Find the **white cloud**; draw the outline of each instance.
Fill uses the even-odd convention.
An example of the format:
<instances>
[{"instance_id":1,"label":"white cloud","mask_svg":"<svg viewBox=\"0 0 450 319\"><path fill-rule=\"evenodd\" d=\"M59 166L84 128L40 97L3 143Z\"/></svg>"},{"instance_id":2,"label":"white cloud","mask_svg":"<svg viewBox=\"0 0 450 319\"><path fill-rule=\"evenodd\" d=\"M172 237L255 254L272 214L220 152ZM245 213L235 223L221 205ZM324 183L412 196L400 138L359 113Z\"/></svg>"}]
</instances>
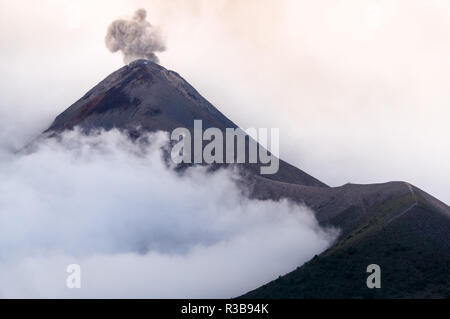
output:
<instances>
[{"instance_id":1,"label":"white cloud","mask_svg":"<svg viewBox=\"0 0 450 319\"><path fill-rule=\"evenodd\" d=\"M13 109L8 138L18 140L37 134L48 126L53 118L105 77L122 65L121 56L108 53L104 46L104 34L110 22L142 7L147 9L150 21L161 27L168 40L168 51L161 55L162 65L177 71L224 113L242 127L280 127L281 157L328 184L338 186L348 182L365 183L405 180L414 184L442 200L450 202L448 189L450 145L447 141L450 131L448 123L450 95L447 85L450 80L450 7L448 1L440 0L427 1L411 0L388 1L360 0L311 2L307 0L187 1L139 0L97 1L73 0L80 9L80 28L71 29L67 24L68 19L79 12L69 11L70 3L55 0L23 1L0 0L0 37L6 44L0 53L0 116L4 117L4 109Z\"/></svg>"},{"instance_id":2,"label":"white cloud","mask_svg":"<svg viewBox=\"0 0 450 319\"><path fill-rule=\"evenodd\" d=\"M242 196L234 181L233 172L223 171L210 175L201 168L192 169L182 178L164 165L159 147L167 139L165 134L151 135L151 147L133 143L117 131L86 137L75 131L64 134L61 141L43 139L34 153L19 155L5 155L0 163L0 283L0 295L4 297L170 297L233 297L252 289L294 269L329 246L337 233L333 231L320 229L311 210L283 201L279 202L250 200ZM73 263L82 265L82 289L70 290L65 287L66 266Z\"/></svg>"}]
</instances>

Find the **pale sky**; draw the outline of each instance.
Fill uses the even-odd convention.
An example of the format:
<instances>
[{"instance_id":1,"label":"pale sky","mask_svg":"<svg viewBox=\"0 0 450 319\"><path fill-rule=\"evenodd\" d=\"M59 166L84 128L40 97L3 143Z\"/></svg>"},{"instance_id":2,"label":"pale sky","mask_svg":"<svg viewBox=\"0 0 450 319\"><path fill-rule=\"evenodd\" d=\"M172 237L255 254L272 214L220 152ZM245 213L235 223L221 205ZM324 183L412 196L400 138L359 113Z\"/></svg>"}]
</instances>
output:
<instances>
[{"instance_id":1,"label":"pale sky","mask_svg":"<svg viewBox=\"0 0 450 319\"><path fill-rule=\"evenodd\" d=\"M167 40L168 51L160 55L162 65L179 73L226 115L242 127L279 127L281 131L281 157L332 186L338 186L348 182L368 183L405 179L449 204L450 108L450 2L434 0L340 0L305 1L297 0L274 1L246 0L192 0L180 1L154 0L130 1L22 0L12 1L0 0L0 74L0 96L1 142L18 146L47 127L54 118L93 86L123 64L121 54L112 54L104 47L104 38L108 24L119 17L130 16L137 8L146 7L151 22L161 28Z\"/></svg>"}]
</instances>

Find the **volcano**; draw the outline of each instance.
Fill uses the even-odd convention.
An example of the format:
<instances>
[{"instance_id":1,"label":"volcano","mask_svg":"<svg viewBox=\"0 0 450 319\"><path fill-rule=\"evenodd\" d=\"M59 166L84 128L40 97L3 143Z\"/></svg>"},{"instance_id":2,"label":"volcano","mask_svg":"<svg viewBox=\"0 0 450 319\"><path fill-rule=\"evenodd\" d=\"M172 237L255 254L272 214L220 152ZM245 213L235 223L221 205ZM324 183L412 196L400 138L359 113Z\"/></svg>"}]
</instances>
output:
<instances>
[{"instance_id":1,"label":"volcano","mask_svg":"<svg viewBox=\"0 0 450 319\"><path fill-rule=\"evenodd\" d=\"M284 161L280 160L279 172L273 175L259 175L260 164L237 164L245 181L242 185L250 197L265 200L278 200L286 198L297 203L306 205L316 212L316 217L322 226L339 228L341 232L338 241L327 250L292 272L246 294L245 298L450 298L450 207L416 187L406 182L395 182L367 185L347 184L340 187L332 187ZM215 127L221 130L238 127L203 97L178 74L150 61L138 60L118 70L101 82L56 118L45 132L46 136L54 136L64 131L78 127L87 134L93 130L103 130L119 129L135 137L147 132L165 131L170 132L179 126L193 130L194 120L203 120L204 129ZM380 289L368 289L366 267L371 264L378 264L382 270L382 285Z\"/></svg>"}]
</instances>

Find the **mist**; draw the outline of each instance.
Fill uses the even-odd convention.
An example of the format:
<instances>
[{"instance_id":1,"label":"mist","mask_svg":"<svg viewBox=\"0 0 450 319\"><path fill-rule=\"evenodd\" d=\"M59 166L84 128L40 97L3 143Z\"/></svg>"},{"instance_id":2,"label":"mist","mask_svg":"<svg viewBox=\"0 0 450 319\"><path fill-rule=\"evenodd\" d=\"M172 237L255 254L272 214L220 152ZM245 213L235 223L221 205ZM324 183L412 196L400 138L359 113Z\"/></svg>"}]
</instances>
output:
<instances>
[{"instance_id":1,"label":"mist","mask_svg":"<svg viewBox=\"0 0 450 319\"><path fill-rule=\"evenodd\" d=\"M296 268L331 245L338 234L337 230L320 228L311 209L285 201L275 202L248 199L236 185L237 174L230 170L222 170L214 174L208 173L202 168L192 168L182 176L174 172L162 159L161 147L169 141L166 133L151 134L134 143L119 131L99 132L86 137L76 130L64 133L61 137L36 141L32 152L12 153L2 148L0 152L0 208L0 296L8 298L229 298L238 296ZM81 289L67 289L66 284L66 267L70 264L79 264L82 270Z\"/></svg>"},{"instance_id":2,"label":"mist","mask_svg":"<svg viewBox=\"0 0 450 319\"><path fill-rule=\"evenodd\" d=\"M450 152L448 120L450 95L446 85L450 80L450 10L448 1L399 0L395 1L322 1L315 3L300 0L190 1L137 0L133 1L64 1L50 0L13 2L0 0L0 39L8 44L0 54L0 70L5 80L0 82L0 114L12 108L15 112L8 116L10 123L9 139L19 142L33 137L48 126L54 118L106 76L123 65L123 55L109 53L104 44L105 31L111 22L140 8L147 9L147 20L164 29L169 49L159 55L161 65L178 72L225 114L241 127L280 127L280 156L331 186L339 186L348 182L367 183L401 180L412 183L445 202L450 203L448 188L450 168L447 162Z\"/></svg>"}]
</instances>

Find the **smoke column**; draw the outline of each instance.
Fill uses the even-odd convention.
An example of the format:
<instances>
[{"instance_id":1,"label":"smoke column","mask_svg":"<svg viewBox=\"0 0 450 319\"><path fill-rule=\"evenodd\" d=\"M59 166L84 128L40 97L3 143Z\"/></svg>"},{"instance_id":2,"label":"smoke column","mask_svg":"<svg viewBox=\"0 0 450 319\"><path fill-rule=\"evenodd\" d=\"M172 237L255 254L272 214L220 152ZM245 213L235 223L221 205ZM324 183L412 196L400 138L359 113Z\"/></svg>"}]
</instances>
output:
<instances>
[{"instance_id":1,"label":"smoke column","mask_svg":"<svg viewBox=\"0 0 450 319\"><path fill-rule=\"evenodd\" d=\"M128 64L137 59L147 59L159 64L159 59L156 55L156 52L162 52L166 50L165 44L158 31L146 19L147 13L145 9L140 9L135 12L134 17L130 20L126 20L122 19L112 22L108 29L105 39L106 46L112 53L121 51L124 57L124 63Z\"/></svg>"},{"instance_id":2,"label":"smoke column","mask_svg":"<svg viewBox=\"0 0 450 319\"><path fill-rule=\"evenodd\" d=\"M338 235L335 230L321 228L312 212L306 207L285 201L265 201L247 198L236 183L235 174L232 170L221 170L211 173L203 167L192 167L182 176L166 165L161 147L165 147L169 141L167 133L149 134L136 141L116 130L87 136L78 130L63 132L59 137L36 141L36 150L25 155L0 148L0 298L234 298L294 269L329 247ZM82 267L82 289L66 289L67 265L75 263ZM10 123L0 119L0 130Z\"/></svg>"}]
</instances>

